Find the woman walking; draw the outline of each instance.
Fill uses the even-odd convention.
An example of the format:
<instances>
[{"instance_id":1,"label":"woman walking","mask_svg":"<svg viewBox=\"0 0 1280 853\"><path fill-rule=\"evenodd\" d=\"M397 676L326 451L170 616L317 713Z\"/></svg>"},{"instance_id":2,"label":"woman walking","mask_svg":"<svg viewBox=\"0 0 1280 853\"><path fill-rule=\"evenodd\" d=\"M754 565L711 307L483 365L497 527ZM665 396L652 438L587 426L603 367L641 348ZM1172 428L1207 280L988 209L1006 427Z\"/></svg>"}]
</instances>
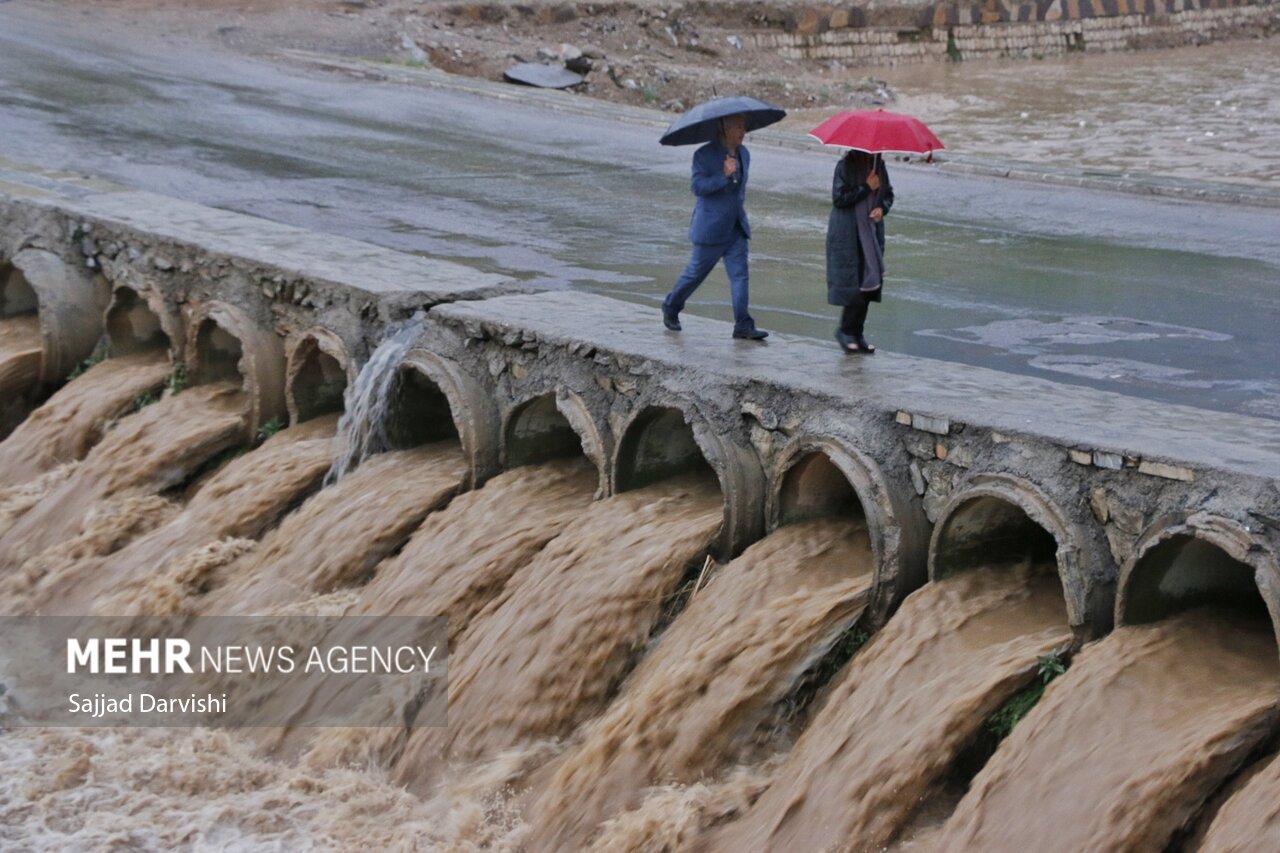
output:
<instances>
[{"instance_id":1,"label":"woman walking","mask_svg":"<svg viewBox=\"0 0 1280 853\"><path fill-rule=\"evenodd\" d=\"M870 302L880 302L884 275L884 217L892 207L894 194L882 157L851 149L836 165L834 176L826 246L828 303L843 308L835 336L845 354L870 354L876 351L864 338L864 326Z\"/></svg>"}]
</instances>

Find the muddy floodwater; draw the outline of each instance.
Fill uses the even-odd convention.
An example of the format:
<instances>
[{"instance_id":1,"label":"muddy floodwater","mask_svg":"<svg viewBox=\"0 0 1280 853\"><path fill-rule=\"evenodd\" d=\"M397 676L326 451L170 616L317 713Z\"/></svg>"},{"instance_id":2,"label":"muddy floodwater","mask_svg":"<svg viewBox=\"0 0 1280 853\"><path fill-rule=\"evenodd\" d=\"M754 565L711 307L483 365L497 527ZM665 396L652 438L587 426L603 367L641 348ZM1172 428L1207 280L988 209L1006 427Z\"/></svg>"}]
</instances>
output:
<instances>
[{"instance_id":1,"label":"muddy floodwater","mask_svg":"<svg viewBox=\"0 0 1280 853\"><path fill-rule=\"evenodd\" d=\"M1256 584L1270 595L1263 535L1237 560L1168 539L1136 557L1119 591L1152 619L1090 636L1073 603L1081 576L1105 599L1116 570L1103 541L1083 501L1063 522L1049 498L1030 497L1025 524L1000 525L1019 505L939 515L928 581L906 590L919 490L892 494L869 459L853 487L842 464L810 480L780 471L778 526L735 555L719 549L754 499L722 490L763 480L751 449L722 476L677 452L706 443L690 419L625 421L625 395L609 399L616 475L597 469L598 434L486 479L468 466L475 436L411 351L416 328L388 329L345 389L305 422L254 428L248 390L236 378L176 380L165 348L107 359L69 379L0 441L0 614L260 615L296 646L313 639L291 615L446 616L448 683L383 685L366 700L391 712L384 727L241 729L0 728L0 849L599 851L1063 851L1280 849L1276 635ZM654 308L685 259L689 152L659 149L649 130L439 91L325 76L56 27L26 6L0 32L0 186L22 159L91 172L149 190L471 265L547 288L607 293ZM1280 418L1275 319L1280 303L1280 212L980 179L895 164L885 302L872 313L873 336L884 348L1174 401ZM1273 185L1280 114L1268 42L1202 50L893 70L902 107L924 114L960 150L1112 171ZM752 150L753 307L763 326L796 336L828 338L834 319L825 301L823 239L833 155L761 145ZM0 404L33 387L43 363L39 316L0 317ZM1182 484L1167 484L1149 506L1131 507L1104 491L1102 506L1148 525L1177 509ZM0 647L0 712L20 714L29 691ZM1231 505L1209 463L1194 472L1198 511ZM718 273L690 304L690 313L727 317L726 283ZM753 434L783 460L794 434L787 414ZM1018 434L1004 451L1018 477L1044 470ZM340 703L351 683L328 681L301 697L308 708ZM988 473L952 452L956 495ZM928 477L942 476L946 445L927 437ZM425 726L430 698L449 700L448 725ZM850 499L789 502L789 484ZM922 473L898 445L894 477ZM576 435L569 419L535 435ZM659 465L627 454L652 443Z\"/></svg>"},{"instance_id":2,"label":"muddy floodwater","mask_svg":"<svg viewBox=\"0 0 1280 853\"><path fill-rule=\"evenodd\" d=\"M1096 174L1155 175L1280 189L1280 79L1274 67L1280 44L1273 38L1190 47L1032 59L905 66L882 72L901 97L894 108L923 117L955 150L1002 159L1075 167Z\"/></svg>"}]
</instances>

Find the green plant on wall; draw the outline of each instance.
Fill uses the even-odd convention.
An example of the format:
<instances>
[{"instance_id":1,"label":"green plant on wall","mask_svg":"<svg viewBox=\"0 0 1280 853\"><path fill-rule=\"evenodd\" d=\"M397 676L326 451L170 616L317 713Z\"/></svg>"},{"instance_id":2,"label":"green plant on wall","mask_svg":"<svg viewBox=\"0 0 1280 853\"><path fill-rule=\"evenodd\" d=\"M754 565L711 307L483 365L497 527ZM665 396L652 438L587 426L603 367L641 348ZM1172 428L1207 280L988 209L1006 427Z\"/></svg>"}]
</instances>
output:
<instances>
[{"instance_id":1,"label":"green plant on wall","mask_svg":"<svg viewBox=\"0 0 1280 853\"><path fill-rule=\"evenodd\" d=\"M160 398L152 391L147 391L134 398L132 411L137 412L154 403Z\"/></svg>"},{"instance_id":2,"label":"green plant on wall","mask_svg":"<svg viewBox=\"0 0 1280 853\"><path fill-rule=\"evenodd\" d=\"M105 352L95 352L92 356L83 360L73 368L66 378L69 381L76 379L93 366L105 360Z\"/></svg>"},{"instance_id":3,"label":"green plant on wall","mask_svg":"<svg viewBox=\"0 0 1280 853\"><path fill-rule=\"evenodd\" d=\"M256 442L261 443L267 440L281 430L284 426L283 422L279 417L274 417L261 425L256 435Z\"/></svg>"},{"instance_id":4,"label":"green plant on wall","mask_svg":"<svg viewBox=\"0 0 1280 853\"><path fill-rule=\"evenodd\" d=\"M189 387L186 364L178 363L174 367L168 378L166 385L171 394L177 394Z\"/></svg>"},{"instance_id":5,"label":"green plant on wall","mask_svg":"<svg viewBox=\"0 0 1280 853\"><path fill-rule=\"evenodd\" d=\"M1030 685L1012 697L987 720L987 728L1000 738L1006 737L1016 725L1038 702L1042 696L1047 685L1066 671L1066 664L1059 653L1055 652L1037 657L1039 677Z\"/></svg>"}]
</instances>

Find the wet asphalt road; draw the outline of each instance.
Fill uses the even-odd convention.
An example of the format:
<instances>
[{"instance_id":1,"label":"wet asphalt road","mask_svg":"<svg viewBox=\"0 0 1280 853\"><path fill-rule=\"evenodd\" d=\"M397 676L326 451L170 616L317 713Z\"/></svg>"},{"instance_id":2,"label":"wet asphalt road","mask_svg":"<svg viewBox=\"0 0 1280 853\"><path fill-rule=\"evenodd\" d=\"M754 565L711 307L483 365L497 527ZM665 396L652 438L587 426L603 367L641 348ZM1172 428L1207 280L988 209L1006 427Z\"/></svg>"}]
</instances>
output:
<instances>
[{"instance_id":1,"label":"wet asphalt road","mask_svg":"<svg viewBox=\"0 0 1280 853\"><path fill-rule=\"evenodd\" d=\"M655 306L687 260L688 149L661 148L650 131L447 92L313 74L219 54L175 41L154 42L84 31L68 13L62 22L0 3L0 157L85 172L127 185L408 251L465 261L479 268L551 286L583 288ZM867 337L890 350L1038 376L1182 404L1280 418L1276 323L1280 307L1280 210L1147 199L1135 196L940 174L921 167L893 171L898 203L888 221L886 302L872 307ZM823 245L833 154L801 153L754 145L748 201L752 222L752 303L761 327L829 340L836 310L826 307ZM718 269L690 302L690 312L729 319L727 281Z\"/></svg>"}]
</instances>

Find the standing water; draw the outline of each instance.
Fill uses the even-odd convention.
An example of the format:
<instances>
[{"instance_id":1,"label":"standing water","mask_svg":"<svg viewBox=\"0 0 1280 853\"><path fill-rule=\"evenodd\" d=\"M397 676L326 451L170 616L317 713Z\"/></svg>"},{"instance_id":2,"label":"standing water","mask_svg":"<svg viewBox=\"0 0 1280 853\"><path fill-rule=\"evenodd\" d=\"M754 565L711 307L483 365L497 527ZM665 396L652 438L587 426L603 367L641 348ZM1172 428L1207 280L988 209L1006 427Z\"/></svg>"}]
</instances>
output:
<instances>
[{"instance_id":1,"label":"standing water","mask_svg":"<svg viewBox=\"0 0 1280 853\"><path fill-rule=\"evenodd\" d=\"M976 568L929 584L908 597L896 615L848 665L767 791L743 818L713 837L711 848L718 851L874 850L890 842L902 828L925 791L938 781L992 713L1033 675L1037 656L1065 648L1070 642L1061 585L1051 565L1023 565Z\"/></svg>"}]
</instances>

